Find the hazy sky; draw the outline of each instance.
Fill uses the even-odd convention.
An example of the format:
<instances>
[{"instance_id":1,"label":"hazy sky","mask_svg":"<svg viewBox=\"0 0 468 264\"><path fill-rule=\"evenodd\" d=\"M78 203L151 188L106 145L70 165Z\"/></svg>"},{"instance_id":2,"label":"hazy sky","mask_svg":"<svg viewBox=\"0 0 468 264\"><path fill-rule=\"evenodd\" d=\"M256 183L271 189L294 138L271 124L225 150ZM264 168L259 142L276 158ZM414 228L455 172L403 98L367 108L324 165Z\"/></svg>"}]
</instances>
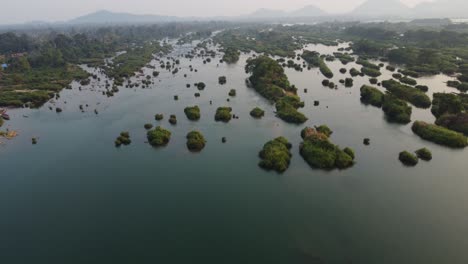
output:
<instances>
[{"instance_id":1,"label":"hazy sky","mask_svg":"<svg viewBox=\"0 0 468 264\"><path fill-rule=\"evenodd\" d=\"M259 8L267 8L287 10L296 9L311 4L315 5L331 13L337 13L349 11L366 0L0 0L0 24L13 23L17 23L33 21L62 21L95 11L104 9L112 11L125 12L140 14L153 14L183 16L229 16L245 14L249 13ZM412 6L425 0L401 0L403 3Z\"/></svg>"}]
</instances>

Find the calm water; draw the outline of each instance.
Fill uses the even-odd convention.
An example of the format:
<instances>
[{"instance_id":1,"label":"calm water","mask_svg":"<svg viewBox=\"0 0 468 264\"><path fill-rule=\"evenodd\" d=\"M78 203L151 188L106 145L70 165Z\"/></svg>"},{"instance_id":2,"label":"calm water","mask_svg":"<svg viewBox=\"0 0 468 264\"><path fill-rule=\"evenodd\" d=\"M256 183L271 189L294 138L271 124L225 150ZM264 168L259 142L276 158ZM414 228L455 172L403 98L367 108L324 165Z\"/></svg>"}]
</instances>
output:
<instances>
[{"instance_id":1,"label":"calm water","mask_svg":"<svg viewBox=\"0 0 468 264\"><path fill-rule=\"evenodd\" d=\"M322 76L317 69L301 72L287 69L290 81L298 87L306 106L303 110L310 120L302 126L287 124L274 116L274 107L245 85L244 64L249 55L244 55L236 65L210 63L203 65L201 57L190 61L181 58L181 69L175 77L164 69L150 89L121 89L113 98L105 98L97 81L79 91L75 82L72 90L64 90L56 104L65 110L60 115L48 109L50 102L38 110L22 109L9 111L12 118L5 126L20 132L19 137L0 145L0 263L378 263L384 264L405 263L468 263L468 151L447 149L421 140L411 132L410 125L404 126L386 123L381 109L361 105L358 88L369 79L357 77L353 88L328 89L321 86ZM358 163L349 170L327 172L310 168L299 155L300 131L303 126L327 124L334 132L332 139L337 145L355 148ZM288 171L281 175L259 170L257 154L265 142L277 136L286 136L294 145L292 162ZM164 113L166 118L161 124L172 131L172 139L168 147L156 149L146 143L145 123L159 124L154 120L155 113ZM396 158L401 150L413 151L426 146L433 151L434 161L421 163L415 168L404 168ZM194 155L186 150L185 135L192 129L201 130L208 142L203 152ZM240 118L227 124L214 122L214 113L218 106L230 106ZM430 85L430 91L454 91L443 84L449 77L420 78L418 83ZM199 122L188 121L183 112L184 106L199 105L203 116ZM133 144L116 149L112 143L121 131L130 131ZM413 120L435 121L429 111L413 108ZM248 113L255 105L265 109L267 115L261 120L253 120ZM199 98L195 98L193 83L201 81L208 85ZM343 66L337 61L329 64L335 72L335 83L344 76L337 71ZM337 49L321 46L307 46L322 53L331 53ZM179 122L175 127L166 122L169 114L176 114ZM237 89L237 96L226 102L230 88ZM222 86L217 83L218 76L227 75L227 84ZM176 49L174 56L187 51L190 46ZM85 113L79 111L79 104L90 104ZM372 138L368 147L361 144L364 137ZM31 145L31 137L39 137L38 145ZM313 107L313 100L320 100L320 107ZM388 79L391 73L386 71L381 80ZM221 144L221 137L227 137L228 143ZM190 63L198 73L188 71ZM179 101L173 101L173 95L179 95ZM360 67L350 63L346 68Z\"/></svg>"}]
</instances>

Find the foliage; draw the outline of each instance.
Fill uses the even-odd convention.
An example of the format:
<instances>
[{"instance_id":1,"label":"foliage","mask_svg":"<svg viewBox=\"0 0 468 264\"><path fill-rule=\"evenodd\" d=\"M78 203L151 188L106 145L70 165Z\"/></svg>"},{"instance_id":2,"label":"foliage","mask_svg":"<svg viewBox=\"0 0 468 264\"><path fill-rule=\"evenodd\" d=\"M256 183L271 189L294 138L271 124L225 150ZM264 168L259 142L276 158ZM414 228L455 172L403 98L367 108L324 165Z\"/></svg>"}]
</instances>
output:
<instances>
[{"instance_id":1,"label":"foliage","mask_svg":"<svg viewBox=\"0 0 468 264\"><path fill-rule=\"evenodd\" d=\"M232 113L232 108L230 107L220 107L218 108L217 108L215 116L215 121L229 122L231 120L232 116L231 111Z\"/></svg>"},{"instance_id":2,"label":"foliage","mask_svg":"<svg viewBox=\"0 0 468 264\"><path fill-rule=\"evenodd\" d=\"M301 131L301 135L304 140L300 146L300 154L311 167L330 170L335 168L342 169L348 168L354 165L354 151L348 148L344 151L329 141L329 137L325 134L318 131L316 129L308 127Z\"/></svg>"},{"instance_id":3,"label":"foliage","mask_svg":"<svg viewBox=\"0 0 468 264\"><path fill-rule=\"evenodd\" d=\"M413 132L422 138L429 141L442 145L454 148L463 148L468 145L468 141L467 137L462 134L448 129L443 127L423 122L424 121L417 121L413 123L412 128Z\"/></svg>"},{"instance_id":4,"label":"foliage","mask_svg":"<svg viewBox=\"0 0 468 264\"><path fill-rule=\"evenodd\" d=\"M187 148L191 151L195 151L197 152L202 150L205 146L206 141L204 137L200 132L196 131L192 131L188 133L186 137L187 139L187 144L186 142Z\"/></svg>"},{"instance_id":5,"label":"foliage","mask_svg":"<svg viewBox=\"0 0 468 264\"><path fill-rule=\"evenodd\" d=\"M382 108L386 116L388 121L393 122L404 124L411 122L412 108L404 101L399 99L391 94L384 94Z\"/></svg>"},{"instance_id":6,"label":"foliage","mask_svg":"<svg viewBox=\"0 0 468 264\"><path fill-rule=\"evenodd\" d=\"M421 148L423 149L420 149L415 152L418 158L422 159L423 160L428 161L432 160L432 154L430 150L426 148Z\"/></svg>"},{"instance_id":7,"label":"foliage","mask_svg":"<svg viewBox=\"0 0 468 264\"><path fill-rule=\"evenodd\" d=\"M259 156L261 159L259 166L264 169L269 170L274 170L281 173L287 170L289 166L292 155L290 152L291 147L292 147L290 143L283 137L279 137L275 139L268 142L264 145L262 150L259 152Z\"/></svg>"},{"instance_id":8,"label":"foliage","mask_svg":"<svg viewBox=\"0 0 468 264\"><path fill-rule=\"evenodd\" d=\"M314 67L319 67L320 70L322 74L326 77L330 79L333 78L333 73L330 69L326 64L320 54L314 51L311 51L305 50L301 56L308 64Z\"/></svg>"},{"instance_id":9,"label":"foliage","mask_svg":"<svg viewBox=\"0 0 468 264\"><path fill-rule=\"evenodd\" d=\"M189 120L195 121L200 119L201 115L200 112L200 108L198 106L194 106L192 107L186 107L184 110L184 112Z\"/></svg>"},{"instance_id":10,"label":"foliage","mask_svg":"<svg viewBox=\"0 0 468 264\"><path fill-rule=\"evenodd\" d=\"M147 138L149 143L153 146L164 146L168 144L170 140L171 136L171 132L159 126L154 129L147 132Z\"/></svg>"},{"instance_id":11,"label":"foliage","mask_svg":"<svg viewBox=\"0 0 468 264\"><path fill-rule=\"evenodd\" d=\"M237 49L230 47L224 50L224 54L222 60L229 64L235 63L239 60L240 54L240 53Z\"/></svg>"},{"instance_id":12,"label":"foliage","mask_svg":"<svg viewBox=\"0 0 468 264\"><path fill-rule=\"evenodd\" d=\"M384 93L383 93L378 89L374 87L364 85L360 88L361 96L361 101L365 104L369 104L380 108L382 106L384 98Z\"/></svg>"},{"instance_id":13,"label":"foliage","mask_svg":"<svg viewBox=\"0 0 468 264\"><path fill-rule=\"evenodd\" d=\"M407 151L402 151L404 152L400 152L399 157L399 159L404 165L409 166L413 166L417 165L418 161L418 158L414 155Z\"/></svg>"},{"instance_id":14,"label":"foliage","mask_svg":"<svg viewBox=\"0 0 468 264\"><path fill-rule=\"evenodd\" d=\"M265 56L261 56L254 59L248 59L245 71L252 74L249 80L255 90L268 99L276 102L277 116L287 122L298 123L303 123L308 119L302 114L296 110L304 104L300 102L300 98L296 94L296 88L290 85L287 77L284 72L284 70L277 61Z\"/></svg>"},{"instance_id":15,"label":"foliage","mask_svg":"<svg viewBox=\"0 0 468 264\"><path fill-rule=\"evenodd\" d=\"M422 108L429 108L431 105L431 101L429 97L425 93L418 89L410 86L404 85L392 79L391 80L383 81L382 86L384 87L394 95L400 99L404 100L411 103L417 107Z\"/></svg>"},{"instance_id":16,"label":"foliage","mask_svg":"<svg viewBox=\"0 0 468 264\"><path fill-rule=\"evenodd\" d=\"M250 115L255 118L262 118L264 116L265 112L261 108L257 107L256 107L250 111Z\"/></svg>"}]
</instances>

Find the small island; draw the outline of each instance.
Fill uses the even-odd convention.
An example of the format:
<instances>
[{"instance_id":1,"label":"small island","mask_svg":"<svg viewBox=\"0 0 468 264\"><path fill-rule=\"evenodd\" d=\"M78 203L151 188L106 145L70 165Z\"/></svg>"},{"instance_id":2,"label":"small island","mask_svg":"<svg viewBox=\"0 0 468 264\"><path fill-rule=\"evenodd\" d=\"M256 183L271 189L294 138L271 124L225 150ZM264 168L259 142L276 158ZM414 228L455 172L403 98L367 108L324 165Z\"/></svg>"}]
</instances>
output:
<instances>
[{"instance_id":1,"label":"small island","mask_svg":"<svg viewBox=\"0 0 468 264\"><path fill-rule=\"evenodd\" d=\"M200 132L196 131L192 131L188 133L186 137L187 139L187 147L190 151L195 152L199 152L205 147L206 141L204 137Z\"/></svg>"},{"instance_id":2,"label":"small island","mask_svg":"<svg viewBox=\"0 0 468 264\"><path fill-rule=\"evenodd\" d=\"M131 141L129 132L121 132L119 137L114 142L116 147L120 147L123 143L123 145L127 145L131 144Z\"/></svg>"},{"instance_id":3,"label":"small island","mask_svg":"<svg viewBox=\"0 0 468 264\"><path fill-rule=\"evenodd\" d=\"M250 111L250 115L255 118L259 119L263 117L265 113L265 111L258 107L256 107Z\"/></svg>"},{"instance_id":4,"label":"small island","mask_svg":"<svg viewBox=\"0 0 468 264\"><path fill-rule=\"evenodd\" d=\"M292 155L290 152L291 145L285 137L279 137L275 139L268 142L264 145L262 150L259 152L259 156L262 160L258 163L260 167L266 170L274 170L281 173L287 170L289 166Z\"/></svg>"},{"instance_id":5,"label":"small island","mask_svg":"<svg viewBox=\"0 0 468 264\"><path fill-rule=\"evenodd\" d=\"M454 148L465 148L468 144L468 138L462 134L437 125L431 124L421 121L415 121L412 127L412 131L423 139L433 142L437 144L446 146Z\"/></svg>"},{"instance_id":6,"label":"small island","mask_svg":"<svg viewBox=\"0 0 468 264\"><path fill-rule=\"evenodd\" d=\"M201 116L200 112L200 108L198 106L195 106L191 107L186 107L184 110L184 112L189 120L194 121L195 121L199 120Z\"/></svg>"},{"instance_id":7,"label":"small island","mask_svg":"<svg viewBox=\"0 0 468 264\"><path fill-rule=\"evenodd\" d=\"M430 150L426 148L421 148L415 152L418 158L425 161L429 161L432 160L432 154Z\"/></svg>"},{"instance_id":8,"label":"small island","mask_svg":"<svg viewBox=\"0 0 468 264\"><path fill-rule=\"evenodd\" d=\"M217 108L215 116L215 121L221 121L226 123L230 121L232 117L231 111L232 113L232 108L230 107L220 107L218 108Z\"/></svg>"},{"instance_id":9,"label":"small island","mask_svg":"<svg viewBox=\"0 0 468 264\"><path fill-rule=\"evenodd\" d=\"M409 166L416 166L418 163L418 158L414 155L411 153L407 151L404 151L399 153L399 159L404 165Z\"/></svg>"},{"instance_id":10,"label":"small island","mask_svg":"<svg viewBox=\"0 0 468 264\"><path fill-rule=\"evenodd\" d=\"M307 127L301 131L301 136L304 140L300 146L300 154L311 167L320 169L331 170L336 168L341 169L345 169L353 166L355 155L353 150L349 148L346 148L342 150L337 146L330 142L328 134L331 134L331 130L326 126L320 126L318 130L313 128Z\"/></svg>"},{"instance_id":11,"label":"small island","mask_svg":"<svg viewBox=\"0 0 468 264\"><path fill-rule=\"evenodd\" d=\"M171 136L171 132L159 126L154 129L147 132L147 137L149 144L156 147L160 146L164 146L168 144L170 140Z\"/></svg>"}]
</instances>

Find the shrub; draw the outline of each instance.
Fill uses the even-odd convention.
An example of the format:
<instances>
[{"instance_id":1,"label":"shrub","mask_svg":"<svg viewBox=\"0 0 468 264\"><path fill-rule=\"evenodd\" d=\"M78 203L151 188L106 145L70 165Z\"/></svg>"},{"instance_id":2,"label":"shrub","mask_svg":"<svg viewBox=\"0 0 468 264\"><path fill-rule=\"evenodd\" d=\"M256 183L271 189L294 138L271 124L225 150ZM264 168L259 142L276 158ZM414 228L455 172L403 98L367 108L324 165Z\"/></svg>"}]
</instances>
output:
<instances>
[{"instance_id":1,"label":"shrub","mask_svg":"<svg viewBox=\"0 0 468 264\"><path fill-rule=\"evenodd\" d=\"M154 127L153 126L153 125L148 123L144 125L144 128L148 130Z\"/></svg>"},{"instance_id":2,"label":"shrub","mask_svg":"<svg viewBox=\"0 0 468 264\"><path fill-rule=\"evenodd\" d=\"M229 96L233 96L232 97L236 96L236 90L235 89L231 89L229 92Z\"/></svg>"},{"instance_id":3,"label":"shrub","mask_svg":"<svg viewBox=\"0 0 468 264\"><path fill-rule=\"evenodd\" d=\"M195 85L198 89L199 90L204 90L206 86L206 84L202 82L198 82L200 83L196 83Z\"/></svg>"},{"instance_id":4,"label":"shrub","mask_svg":"<svg viewBox=\"0 0 468 264\"><path fill-rule=\"evenodd\" d=\"M345 81L345 87L352 87L353 85L353 79L351 78L346 78Z\"/></svg>"},{"instance_id":5,"label":"shrub","mask_svg":"<svg viewBox=\"0 0 468 264\"><path fill-rule=\"evenodd\" d=\"M362 73L368 76L373 77L378 77L382 74L381 73L378 69L369 68L365 67L364 66L361 70Z\"/></svg>"},{"instance_id":6,"label":"shrub","mask_svg":"<svg viewBox=\"0 0 468 264\"><path fill-rule=\"evenodd\" d=\"M218 78L218 81L220 85L222 85L226 84L227 80L228 79L224 76L222 76Z\"/></svg>"},{"instance_id":7,"label":"shrub","mask_svg":"<svg viewBox=\"0 0 468 264\"><path fill-rule=\"evenodd\" d=\"M405 77L400 78L400 82L404 83L405 84L411 85L413 86L417 84L417 81L411 78L405 76Z\"/></svg>"}]
</instances>

